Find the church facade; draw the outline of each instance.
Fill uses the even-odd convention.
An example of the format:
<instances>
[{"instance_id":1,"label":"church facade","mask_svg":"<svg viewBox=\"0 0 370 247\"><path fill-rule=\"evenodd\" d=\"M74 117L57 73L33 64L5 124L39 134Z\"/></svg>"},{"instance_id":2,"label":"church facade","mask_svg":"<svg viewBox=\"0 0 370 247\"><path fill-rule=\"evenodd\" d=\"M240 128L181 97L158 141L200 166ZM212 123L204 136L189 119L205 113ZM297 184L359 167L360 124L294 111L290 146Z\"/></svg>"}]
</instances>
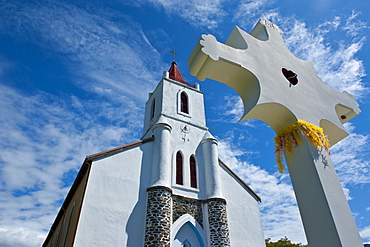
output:
<instances>
[{"instance_id":1,"label":"church facade","mask_svg":"<svg viewBox=\"0 0 370 247\"><path fill-rule=\"evenodd\" d=\"M174 246L200 247L213 246L265 246L264 238L258 203L261 198L247 185L225 164L218 158L218 142L211 134L206 126L203 95L197 84L192 85L185 82L174 62L169 70L165 72L161 81L149 96L146 106L144 121L143 136L140 141L103 152L87 156L52 226L43 246Z\"/></svg>"}]
</instances>

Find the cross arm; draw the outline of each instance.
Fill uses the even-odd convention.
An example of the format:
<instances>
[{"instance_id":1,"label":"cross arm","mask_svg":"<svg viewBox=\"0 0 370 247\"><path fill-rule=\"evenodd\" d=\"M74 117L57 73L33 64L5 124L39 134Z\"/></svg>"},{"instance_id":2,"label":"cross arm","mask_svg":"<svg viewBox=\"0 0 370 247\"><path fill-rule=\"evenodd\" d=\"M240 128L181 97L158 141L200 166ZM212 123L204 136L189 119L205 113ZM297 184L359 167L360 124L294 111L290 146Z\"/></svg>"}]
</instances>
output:
<instances>
[{"instance_id":1,"label":"cross arm","mask_svg":"<svg viewBox=\"0 0 370 247\"><path fill-rule=\"evenodd\" d=\"M359 114L360 110L356 101L349 93L334 90L324 83L317 75L312 62L303 61L292 54L285 45L281 37L282 32L276 25L261 19L253 30L250 35L236 26L225 44L218 42L213 35L202 35L190 56L188 62L190 68L189 72L202 81L207 78L221 82L234 89L242 99L244 106L244 113L241 121L248 119L258 119L270 125L276 132L287 126L294 123L298 120L302 120L323 128L331 143L334 144L347 136L343 124Z\"/></svg>"}]
</instances>

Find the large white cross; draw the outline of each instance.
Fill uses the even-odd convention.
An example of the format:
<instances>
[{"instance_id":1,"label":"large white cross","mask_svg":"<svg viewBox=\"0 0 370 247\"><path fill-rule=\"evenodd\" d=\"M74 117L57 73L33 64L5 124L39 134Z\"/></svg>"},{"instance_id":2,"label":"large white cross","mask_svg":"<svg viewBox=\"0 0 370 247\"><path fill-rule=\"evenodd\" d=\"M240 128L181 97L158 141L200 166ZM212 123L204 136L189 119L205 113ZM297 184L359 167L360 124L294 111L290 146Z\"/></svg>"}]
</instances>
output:
<instances>
[{"instance_id":1,"label":"large white cross","mask_svg":"<svg viewBox=\"0 0 370 247\"><path fill-rule=\"evenodd\" d=\"M236 26L225 44L218 42L213 35L202 35L200 39L189 58L190 73L202 81L208 78L224 83L235 90L243 100L244 108L244 115L240 121L248 119L258 119L265 122L277 131L300 120L322 127L330 142L333 145L348 135L342 124L359 114L360 110L357 103L351 95L346 92L340 92L333 89L321 81L317 75L312 62L303 61L294 56L286 47L281 37L282 31L271 22L260 19L250 35ZM363 245L350 210L329 155L312 144L305 136L301 135L303 143L293 150L293 155L286 158L291 165L289 171L296 196L307 238L310 247L320 246L349 246L354 247Z\"/></svg>"}]
</instances>

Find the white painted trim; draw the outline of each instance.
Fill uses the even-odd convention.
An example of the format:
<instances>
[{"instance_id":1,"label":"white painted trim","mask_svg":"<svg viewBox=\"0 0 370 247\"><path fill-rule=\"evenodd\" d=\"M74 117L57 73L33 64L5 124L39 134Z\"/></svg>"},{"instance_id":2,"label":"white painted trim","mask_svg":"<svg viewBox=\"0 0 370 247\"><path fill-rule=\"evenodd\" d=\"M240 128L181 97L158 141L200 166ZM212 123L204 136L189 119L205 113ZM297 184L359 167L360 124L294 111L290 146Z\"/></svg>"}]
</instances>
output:
<instances>
[{"instance_id":1,"label":"white painted trim","mask_svg":"<svg viewBox=\"0 0 370 247\"><path fill-rule=\"evenodd\" d=\"M199 193L200 192L199 188L195 188L182 185L181 185L174 183L172 187L183 191L187 191Z\"/></svg>"},{"instance_id":2,"label":"white painted trim","mask_svg":"<svg viewBox=\"0 0 370 247\"><path fill-rule=\"evenodd\" d=\"M180 122L184 123L191 126L199 128L204 130L208 130L210 128L206 127L190 122L188 122L184 120L178 119L172 116L170 116L166 114L161 114L161 116L166 117L166 118L174 120ZM179 113L180 115L182 114L180 113Z\"/></svg>"}]
</instances>

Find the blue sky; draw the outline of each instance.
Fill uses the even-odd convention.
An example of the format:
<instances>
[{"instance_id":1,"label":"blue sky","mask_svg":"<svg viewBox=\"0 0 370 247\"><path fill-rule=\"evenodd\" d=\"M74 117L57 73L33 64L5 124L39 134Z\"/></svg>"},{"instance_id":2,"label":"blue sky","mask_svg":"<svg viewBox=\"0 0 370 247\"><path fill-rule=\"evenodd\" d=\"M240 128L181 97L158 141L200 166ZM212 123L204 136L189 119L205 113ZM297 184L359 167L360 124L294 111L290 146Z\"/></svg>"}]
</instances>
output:
<instances>
[{"instance_id":1,"label":"blue sky","mask_svg":"<svg viewBox=\"0 0 370 247\"><path fill-rule=\"evenodd\" d=\"M249 32L261 16L276 24L284 31L283 38L292 53L301 59L314 61L317 73L325 83L338 90L347 90L359 101L362 113L345 126L351 135L332 147L332 157L364 243L370 243L370 176L369 89L370 51L369 40L370 6L366 1L320 0L294 1L255 0L251 1L201 0L178 1L170 0L146 1L90 0L64 1L50 0L26 1L16 0L8 1L0 0L0 234L0 246L39 246L43 241L83 161L85 156L138 140L141 136L145 101L160 79L164 70L168 70L172 61L170 50L176 49L178 65L186 81L200 84L205 96L207 122L213 135L218 138L221 159L227 164L257 192L262 199L260 206L265 236L276 240L286 236L296 242L306 242L289 176L277 173L273 143L274 132L264 123L257 121L237 122L242 114L242 103L234 91L220 83L208 80L199 82L189 74L186 62L201 34L212 34L224 43L235 25Z\"/></svg>"}]
</instances>

